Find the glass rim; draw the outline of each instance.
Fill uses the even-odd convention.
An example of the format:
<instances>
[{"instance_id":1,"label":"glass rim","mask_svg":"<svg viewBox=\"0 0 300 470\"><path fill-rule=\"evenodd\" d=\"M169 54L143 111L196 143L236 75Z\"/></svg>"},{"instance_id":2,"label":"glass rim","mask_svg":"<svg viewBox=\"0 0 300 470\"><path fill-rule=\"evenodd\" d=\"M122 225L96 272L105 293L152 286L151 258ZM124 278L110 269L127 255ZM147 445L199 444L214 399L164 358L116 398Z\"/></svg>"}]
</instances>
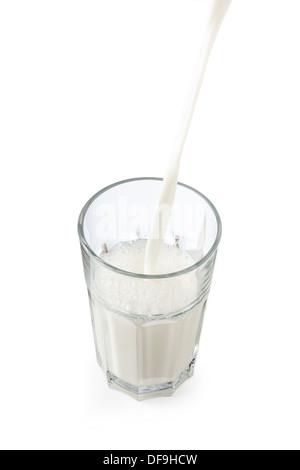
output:
<instances>
[{"instance_id":1,"label":"glass rim","mask_svg":"<svg viewBox=\"0 0 300 470\"><path fill-rule=\"evenodd\" d=\"M217 225L217 233L213 244L205 256L200 260L185 269L171 273L154 275L141 274L123 270L106 262L92 250L87 241L84 234L84 228L83 228L85 217L90 206L99 196L113 188L120 185L139 181L163 181L163 178L151 177L138 177L120 181L106 187L99 191L90 198L84 206L80 213L78 221L78 233L81 245L92 259L103 266L119 274L141 279L149 279L155 280L172 278L178 276L184 275L197 269L208 261L217 249L222 235L222 224L220 216L215 206L207 197L197 190L192 187L180 182L177 183L177 185L194 192L204 200L212 210L216 219Z\"/></svg>"}]
</instances>

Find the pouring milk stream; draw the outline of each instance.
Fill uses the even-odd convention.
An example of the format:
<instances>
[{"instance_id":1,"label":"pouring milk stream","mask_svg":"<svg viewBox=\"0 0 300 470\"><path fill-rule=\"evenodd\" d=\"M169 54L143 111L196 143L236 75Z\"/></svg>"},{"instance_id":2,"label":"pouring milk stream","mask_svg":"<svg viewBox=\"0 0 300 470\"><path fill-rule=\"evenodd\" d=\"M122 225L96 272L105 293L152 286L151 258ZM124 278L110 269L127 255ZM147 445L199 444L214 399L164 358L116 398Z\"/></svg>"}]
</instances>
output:
<instances>
[{"instance_id":1,"label":"pouring milk stream","mask_svg":"<svg viewBox=\"0 0 300 470\"><path fill-rule=\"evenodd\" d=\"M202 46L195 73L175 142L172 151L171 156L160 194L146 247L144 273L150 275L154 273L157 265L165 234L168 226L175 197L181 157L201 87L209 57L219 30L232 0L212 0L205 34L203 40Z\"/></svg>"}]
</instances>

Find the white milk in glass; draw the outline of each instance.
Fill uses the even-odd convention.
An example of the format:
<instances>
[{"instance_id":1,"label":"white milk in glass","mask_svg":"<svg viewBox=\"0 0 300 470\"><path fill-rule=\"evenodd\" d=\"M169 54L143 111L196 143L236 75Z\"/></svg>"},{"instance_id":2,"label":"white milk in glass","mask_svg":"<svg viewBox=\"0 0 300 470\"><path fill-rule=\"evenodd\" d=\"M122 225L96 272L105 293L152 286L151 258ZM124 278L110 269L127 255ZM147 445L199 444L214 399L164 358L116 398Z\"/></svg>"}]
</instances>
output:
<instances>
[{"instance_id":1,"label":"white milk in glass","mask_svg":"<svg viewBox=\"0 0 300 470\"><path fill-rule=\"evenodd\" d=\"M104 268L97 271L95 283L101 287L99 303L94 297L94 327L99 347L98 356L105 364L110 373L123 381L136 386L157 384L175 380L189 365L195 354L202 323L201 318L204 312L204 302L198 302L199 296L200 273L191 272L182 276L176 276L172 278L147 280L118 274ZM104 261L125 271L143 274L144 267L146 240L137 241L119 244L110 251L100 256ZM194 261L189 254L182 251L177 247L163 244L156 267L156 274L164 274L181 271L193 265Z\"/></svg>"}]
</instances>

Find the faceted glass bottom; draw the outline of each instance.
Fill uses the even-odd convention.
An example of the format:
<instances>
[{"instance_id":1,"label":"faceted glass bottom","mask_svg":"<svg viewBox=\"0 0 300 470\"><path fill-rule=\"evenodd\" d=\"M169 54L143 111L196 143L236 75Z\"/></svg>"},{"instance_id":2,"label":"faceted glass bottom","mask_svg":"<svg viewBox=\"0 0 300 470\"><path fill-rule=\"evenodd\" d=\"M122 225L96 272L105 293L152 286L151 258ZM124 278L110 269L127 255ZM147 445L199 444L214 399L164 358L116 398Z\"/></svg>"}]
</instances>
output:
<instances>
[{"instance_id":1,"label":"faceted glass bottom","mask_svg":"<svg viewBox=\"0 0 300 470\"><path fill-rule=\"evenodd\" d=\"M107 378L109 387L114 390L123 392L135 399L139 401L152 398L163 397L169 397L173 395L180 385L193 376L196 357L194 357L190 364L182 372L174 381L153 385L136 387L120 379L108 371L106 373Z\"/></svg>"}]
</instances>

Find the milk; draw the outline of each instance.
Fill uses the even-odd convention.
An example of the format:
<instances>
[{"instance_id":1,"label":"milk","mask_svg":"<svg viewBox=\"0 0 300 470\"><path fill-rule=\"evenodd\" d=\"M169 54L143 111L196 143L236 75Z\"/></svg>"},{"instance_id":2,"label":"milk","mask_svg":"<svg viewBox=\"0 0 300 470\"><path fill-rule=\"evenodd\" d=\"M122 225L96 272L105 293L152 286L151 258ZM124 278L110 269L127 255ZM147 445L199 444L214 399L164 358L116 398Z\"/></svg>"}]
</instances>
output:
<instances>
[{"instance_id":1,"label":"milk","mask_svg":"<svg viewBox=\"0 0 300 470\"><path fill-rule=\"evenodd\" d=\"M222 22L226 14L232 0L213 0L212 2L201 50L195 73L182 118L171 155L170 161L162 187L147 244L144 271L145 274L152 274L155 270L156 266L169 221L175 197L181 158L186 139L204 76L209 57Z\"/></svg>"},{"instance_id":2,"label":"milk","mask_svg":"<svg viewBox=\"0 0 300 470\"><path fill-rule=\"evenodd\" d=\"M213 0L201 52L194 79L157 204L148 240L142 239L114 244L109 240L101 238L101 205L97 208L97 200L103 198L105 208L110 201L108 188L92 198L92 205L87 204L87 213L80 230L86 232L89 242L81 235L83 259L89 294L93 327L98 361L106 374L110 385L127 392L139 399L157 395L171 395L182 382L192 375L195 362L205 309L212 277L217 248L221 233L220 220L210 202L190 187L186 189L204 201L203 222L199 233L193 233L198 241L192 249L192 256L178 248L176 241L178 237L175 232L174 246L165 244L164 240L175 198L181 156L211 50L223 19L232 0ZM111 215L115 213L116 193L111 200ZM209 230L206 229L206 213L210 213ZM94 247L104 246L100 255ZM208 244L206 240L207 233L211 239ZM135 231L138 237L139 229L138 225ZM110 242L108 250L106 241Z\"/></svg>"},{"instance_id":3,"label":"milk","mask_svg":"<svg viewBox=\"0 0 300 470\"><path fill-rule=\"evenodd\" d=\"M114 379L138 388L166 383L177 379L183 371L189 371L195 358L206 301L206 294L201 296L198 286L203 284L202 273L193 271L186 274L165 279L146 280L124 275L105 267L96 271L90 298L97 354L100 364ZM146 239L118 244L107 253L103 252L100 256L105 263L131 273L143 273L145 256ZM194 264L194 260L186 253L173 246L163 244L156 268L157 275L181 271Z\"/></svg>"}]
</instances>

